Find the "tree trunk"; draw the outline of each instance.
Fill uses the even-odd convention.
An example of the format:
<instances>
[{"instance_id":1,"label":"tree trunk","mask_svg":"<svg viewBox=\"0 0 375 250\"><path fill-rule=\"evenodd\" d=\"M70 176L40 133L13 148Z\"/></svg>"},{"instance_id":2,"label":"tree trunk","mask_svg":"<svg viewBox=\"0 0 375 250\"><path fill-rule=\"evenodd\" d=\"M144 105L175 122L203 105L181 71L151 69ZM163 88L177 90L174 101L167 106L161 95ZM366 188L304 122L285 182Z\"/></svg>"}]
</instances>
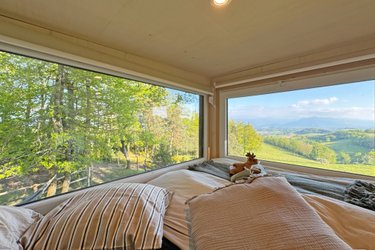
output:
<instances>
[{"instance_id":1,"label":"tree trunk","mask_svg":"<svg viewBox=\"0 0 375 250\"><path fill-rule=\"evenodd\" d=\"M155 163L154 162L155 151L156 145L154 145L152 146L151 157L150 155L151 160L151 164Z\"/></svg>"},{"instance_id":2,"label":"tree trunk","mask_svg":"<svg viewBox=\"0 0 375 250\"><path fill-rule=\"evenodd\" d=\"M85 119L86 129L88 129L90 128L91 120L91 109L92 111L91 104L91 95L90 86L89 82L86 82L86 112L85 116L86 115Z\"/></svg>"},{"instance_id":3,"label":"tree trunk","mask_svg":"<svg viewBox=\"0 0 375 250\"><path fill-rule=\"evenodd\" d=\"M69 190L71 178L71 175L69 173L65 173L65 174L62 186L62 191L60 192L65 193L69 191Z\"/></svg>"},{"instance_id":4,"label":"tree trunk","mask_svg":"<svg viewBox=\"0 0 375 250\"><path fill-rule=\"evenodd\" d=\"M139 152L137 147L136 152L136 164L138 170L139 167Z\"/></svg>"},{"instance_id":5,"label":"tree trunk","mask_svg":"<svg viewBox=\"0 0 375 250\"><path fill-rule=\"evenodd\" d=\"M126 169L129 169L130 167L130 161L127 148L125 144L125 141L123 140L121 140L121 152L122 152L126 159L127 164L126 165Z\"/></svg>"},{"instance_id":6,"label":"tree trunk","mask_svg":"<svg viewBox=\"0 0 375 250\"><path fill-rule=\"evenodd\" d=\"M144 165L148 164L147 163L148 155L148 145L146 142L145 150L145 154Z\"/></svg>"},{"instance_id":7,"label":"tree trunk","mask_svg":"<svg viewBox=\"0 0 375 250\"><path fill-rule=\"evenodd\" d=\"M54 196L56 193L57 186L57 182L56 177L51 183L48 188L47 191L47 197Z\"/></svg>"},{"instance_id":8,"label":"tree trunk","mask_svg":"<svg viewBox=\"0 0 375 250\"><path fill-rule=\"evenodd\" d=\"M62 108L63 110L63 106L64 80L64 66L59 64L58 69L58 76L56 80L55 90L54 95L54 107L53 122L54 132L59 134L62 130L63 123L63 113Z\"/></svg>"},{"instance_id":9,"label":"tree trunk","mask_svg":"<svg viewBox=\"0 0 375 250\"><path fill-rule=\"evenodd\" d=\"M87 172L88 172L87 175L87 186L90 187L91 185L92 173L93 165L92 162L90 167L88 167Z\"/></svg>"}]
</instances>

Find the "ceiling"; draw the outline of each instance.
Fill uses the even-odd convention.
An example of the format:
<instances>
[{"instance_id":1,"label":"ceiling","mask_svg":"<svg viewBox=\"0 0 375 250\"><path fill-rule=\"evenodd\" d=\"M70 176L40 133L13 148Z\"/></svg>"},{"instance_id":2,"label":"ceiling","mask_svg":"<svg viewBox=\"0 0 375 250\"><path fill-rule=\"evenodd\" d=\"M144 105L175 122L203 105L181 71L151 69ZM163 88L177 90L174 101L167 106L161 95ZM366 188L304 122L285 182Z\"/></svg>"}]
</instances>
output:
<instances>
[{"instance_id":1,"label":"ceiling","mask_svg":"<svg viewBox=\"0 0 375 250\"><path fill-rule=\"evenodd\" d=\"M209 0L120 0L32 0L1 0L0 14L78 38L91 41L104 46L140 56L211 78L217 77L324 48L334 47L339 44L375 35L375 0L369 0L267 0L232 0L230 4L224 8L218 8L211 5Z\"/></svg>"}]
</instances>

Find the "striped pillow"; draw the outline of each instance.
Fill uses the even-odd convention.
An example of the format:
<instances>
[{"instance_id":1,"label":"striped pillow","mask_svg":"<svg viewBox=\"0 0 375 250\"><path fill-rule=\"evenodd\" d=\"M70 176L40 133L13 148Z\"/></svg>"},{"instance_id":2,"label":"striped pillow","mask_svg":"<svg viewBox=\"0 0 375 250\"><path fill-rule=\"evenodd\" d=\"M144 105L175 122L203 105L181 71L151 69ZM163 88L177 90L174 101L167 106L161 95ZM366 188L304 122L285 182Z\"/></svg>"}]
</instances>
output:
<instances>
[{"instance_id":1,"label":"striped pillow","mask_svg":"<svg viewBox=\"0 0 375 250\"><path fill-rule=\"evenodd\" d=\"M163 217L171 195L166 189L147 184L127 183L122 184L108 184L94 188L73 197L69 199L48 213L43 219L36 223L21 237L20 242L25 249L150 249L161 248L163 233Z\"/></svg>"}]
</instances>

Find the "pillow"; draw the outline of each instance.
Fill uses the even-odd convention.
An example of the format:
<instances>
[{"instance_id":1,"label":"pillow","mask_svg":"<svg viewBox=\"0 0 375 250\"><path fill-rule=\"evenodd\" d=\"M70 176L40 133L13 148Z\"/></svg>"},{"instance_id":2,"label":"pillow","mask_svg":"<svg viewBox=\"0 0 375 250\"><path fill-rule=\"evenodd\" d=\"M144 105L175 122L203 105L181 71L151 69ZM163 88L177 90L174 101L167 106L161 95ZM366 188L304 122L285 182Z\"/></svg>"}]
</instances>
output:
<instances>
[{"instance_id":1,"label":"pillow","mask_svg":"<svg viewBox=\"0 0 375 250\"><path fill-rule=\"evenodd\" d=\"M127 183L121 184L108 184L90 189L67 200L45 215L45 217L29 229L22 237L20 241L25 249L139 249L152 249L161 247L163 234L163 217L171 195L166 189L147 184Z\"/></svg>"},{"instance_id":2,"label":"pillow","mask_svg":"<svg viewBox=\"0 0 375 250\"><path fill-rule=\"evenodd\" d=\"M33 210L19 207L0 206L0 249L22 249L17 242L24 232L35 222L42 218L43 216Z\"/></svg>"},{"instance_id":3,"label":"pillow","mask_svg":"<svg viewBox=\"0 0 375 250\"><path fill-rule=\"evenodd\" d=\"M196 249L341 249L351 249L344 241L340 239L328 225L323 222L319 216L284 178L272 177L259 177L249 184L235 184L218 190L212 193L201 195L188 201L191 224L191 237Z\"/></svg>"}]
</instances>

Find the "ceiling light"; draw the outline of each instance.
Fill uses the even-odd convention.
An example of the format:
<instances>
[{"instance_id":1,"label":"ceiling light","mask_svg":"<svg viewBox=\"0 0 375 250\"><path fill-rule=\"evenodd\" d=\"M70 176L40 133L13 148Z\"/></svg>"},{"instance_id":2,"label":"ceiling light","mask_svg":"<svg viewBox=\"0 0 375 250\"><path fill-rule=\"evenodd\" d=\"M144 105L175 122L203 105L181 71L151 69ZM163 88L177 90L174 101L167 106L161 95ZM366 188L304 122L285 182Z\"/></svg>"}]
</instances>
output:
<instances>
[{"instance_id":1,"label":"ceiling light","mask_svg":"<svg viewBox=\"0 0 375 250\"><path fill-rule=\"evenodd\" d=\"M217 6L223 6L229 4L230 0L211 0L214 5Z\"/></svg>"}]
</instances>

